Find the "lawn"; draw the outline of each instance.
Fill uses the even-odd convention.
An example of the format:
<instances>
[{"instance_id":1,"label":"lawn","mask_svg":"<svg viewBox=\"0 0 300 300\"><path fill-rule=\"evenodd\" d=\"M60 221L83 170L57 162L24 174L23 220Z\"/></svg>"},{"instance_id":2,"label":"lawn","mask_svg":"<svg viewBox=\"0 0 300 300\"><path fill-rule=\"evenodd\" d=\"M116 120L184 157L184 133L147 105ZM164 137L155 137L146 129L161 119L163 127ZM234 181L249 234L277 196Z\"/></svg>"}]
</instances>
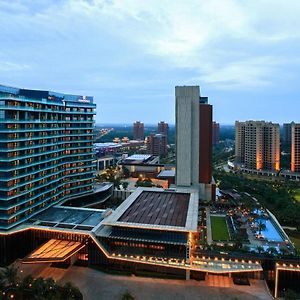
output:
<instances>
[{"instance_id":1,"label":"lawn","mask_svg":"<svg viewBox=\"0 0 300 300\"><path fill-rule=\"evenodd\" d=\"M297 200L299 203L300 201L300 189L296 189L295 192L295 196L294 194L295 200Z\"/></svg>"},{"instance_id":2,"label":"lawn","mask_svg":"<svg viewBox=\"0 0 300 300\"><path fill-rule=\"evenodd\" d=\"M215 241L227 241L230 239L228 230L225 217L213 216L210 217L211 221L212 235L212 239Z\"/></svg>"}]
</instances>

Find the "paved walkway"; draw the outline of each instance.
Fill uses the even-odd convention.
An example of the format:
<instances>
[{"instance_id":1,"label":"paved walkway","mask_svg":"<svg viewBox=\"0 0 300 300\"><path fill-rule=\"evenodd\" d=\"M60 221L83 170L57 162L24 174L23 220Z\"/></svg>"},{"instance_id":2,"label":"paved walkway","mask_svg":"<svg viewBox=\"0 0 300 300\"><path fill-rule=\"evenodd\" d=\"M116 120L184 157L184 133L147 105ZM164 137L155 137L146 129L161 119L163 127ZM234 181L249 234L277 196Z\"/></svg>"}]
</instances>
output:
<instances>
[{"instance_id":1,"label":"paved walkway","mask_svg":"<svg viewBox=\"0 0 300 300\"><path fill-rule=\"evenodd\" d=\"M136 300L154 300L165 299L184 300L195 299L204 300L208 299L213 300L230 300L234 299L251 300L270 300L271 298L268 294L263 281L251 281L251 286L235 286L229 278L218 276L209 276L209 280L200 282L192 280L188 281L180 280L171 280L123 276L111 275L88 268L74 266L66 270L57 268L52 268L47 265L24 265L20 264L20 269L23 275L31 274L35 277L42 277L46 278L51 277L62 283L70 281L76 285L82 292L85 300L104 299L108 300L121 299L122 294L127 290L134 296Z\"/></svg>"},{"instance_id":2,"label":"paved walkway","mask_svg":"<svg viewBox=\"0 0 300 300\"><path fill-rule=\"evenodd\" d=\"M211 245L213 242L212 236L211 223L210 214L210 210L207 206L206 211L206 225L207 237L207 241L208 245Z\"/></svg>"}]
</instances>

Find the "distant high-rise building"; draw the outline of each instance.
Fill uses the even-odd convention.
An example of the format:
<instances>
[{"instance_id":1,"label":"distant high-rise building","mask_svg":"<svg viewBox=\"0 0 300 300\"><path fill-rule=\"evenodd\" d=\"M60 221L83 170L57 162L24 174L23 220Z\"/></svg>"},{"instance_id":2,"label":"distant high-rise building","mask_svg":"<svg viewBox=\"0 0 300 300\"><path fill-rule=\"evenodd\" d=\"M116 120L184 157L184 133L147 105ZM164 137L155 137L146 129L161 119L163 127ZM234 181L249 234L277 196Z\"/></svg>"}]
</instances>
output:
<instances>
[{"instance_id":1,"label":"distant high-rise building","mask_svg":"<svg viewBox=\"0 0 300 300\"><path fill-rule=\"evenodd\" d=\"M167 123L163 121L162 121L158 123L157 133L160 134L162 134L166 136L166 137L168 141L168 134L169 128L168 123Z\"/></svg>"},{"instance_id":2,"label":"distant high-rise building","mask_svg":"<svg viewBox=\"0 0 300 300\"><path fill-rule=\"evenodd\" d=\"M293 172L300 173L300 124L292 123L291 132L291 171Z\"/></svg>"},{"instance_id":3,"label":"distant high-rise building","mask_svg":"<svg viewBox=\"0 0 300 300\"><path fill-rule=\"evenodd\" d=\"M149 150L150 154L154 155L163 156L167 154L167 139L166 135L160 134L151 134L149 137Z\"/></svg>"},{"instance_id":4,"label":"distant high-rise building","mask_svg":"<svg viewBox=\"0 0 300 300\"><path fill-rule=\"evenodd\" d=\"M290 147L291 147L292 135L292 123L287 123L283 124L283 141L282 139L283 145Z\"/></svg>"},{"instance_id":5,"label":"distant high-rise building","mask_svg":"<svg viewBox=\"0 0 300 300\"><path fill-rule=\"evenodd\" d=\"M144 140L144 123L140 122L141 121L136 121L133 125L133 139L136 140Z\"/></svg>"},{"instance_id":6,"label":"distant high-rise building","mask_svg":"<svg viewBox=\"0 0 300 300\"><path fill-rule=\"evenodd\" d=\"M220 132L220 127L219 123L215 122L213 122L212 127L212 143L214 146L219 144Z\"/></svg>"},{"instance_id":7,"label":"distant high-rise building","mask_svg":"<svg viewBox=\"0 0 300 300\"><path fill-rule=\"evenodd\" d=\"M175 88L176 104L176 186L193 186L199 189L200 198L210 201L213 196L211 183L212 179L212 106L208 104L208 97L200 97L200 90L199 86L184 86Z\"/></svg>"},{"instance_id":8,"label":"distant high-rise building","mask_svg":"<svg viewBox=\"0 0 300 300\"><path fill-rule=\"evenodd\" d=\"M260 121L250 121L242 122L236 121L235 128L236 126L236 163L243 165L246 168L255 170L259 170L280 171L280 128L279 124L274 124L270 122Z\"/></svg>"},{"instance_id":9,"label":"distant high-rise building","mask_svg":"<svg viewBox=\"0 0 300 300\"><path fill-rule=\"evenodd\" d=\"M95 171L93 143L94 137L94 110L96 106L91 97L63 94L54 92L13 88L0 85L0 187L0 229L8 229L28 219L45 209L65 199L71 198L93 192Z\"/></svg>"}]
</instances>

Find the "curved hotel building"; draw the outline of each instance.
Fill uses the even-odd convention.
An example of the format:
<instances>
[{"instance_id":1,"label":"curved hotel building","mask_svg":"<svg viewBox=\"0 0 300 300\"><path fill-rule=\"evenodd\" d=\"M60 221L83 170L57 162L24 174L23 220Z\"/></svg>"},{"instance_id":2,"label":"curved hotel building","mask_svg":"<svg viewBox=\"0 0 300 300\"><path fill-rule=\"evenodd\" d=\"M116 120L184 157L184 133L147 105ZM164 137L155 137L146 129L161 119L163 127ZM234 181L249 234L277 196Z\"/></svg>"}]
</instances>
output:
<instances>
[{"instance_id":1,"label":"curved hotel building","mask_svg":"<svg viewBox=\"0 0 300 300\"><path fill-rule=\"evenodd\" d=\"M0 85L0 230L7 230L30 218L37 213L65 199L76 197L93 192L94 168L93 137L94 122L93 118L96 106L93 102L93 97L63 94L54 92L13 88Z\"/></svg>"},{"instance_id":2,"label":"curved hotel building","mask_svg":"<svg viewBox=\"0 0 300 300\"><path fill-rule=\"evenodd\" d=\"M200 87L176 87L177 171L176 176L177 184L168 189L139 187L124 200L118 207L111 209L87 208L84 200L75 198L99 198L94 182L93 119L95 105L92 97L61 94L53 92L18 89L0 85L0 266L6 266L18 259L24 264L51 264L51 266L67 267L76 262L83 266L99 266L105 270L119 270L135 274L159 274L174 278L181 278L202 280L217 275L240 278L263 278L263 272L268 275L268 279L278 285L278 272L294 271L300 270L299 261L279 259L277 264L274 260L249 253L242 255L241 253L212 251L203 247L204 243L212 239L210 213L200 200L214 199L214 185L211 174L211 143L212 108L206 97L200 97ZM298 284L300 274L289 280ZM223 244L234 241L219 241ZM68 207L67 202L74 204Z\"/></svg>"}]
</instances>

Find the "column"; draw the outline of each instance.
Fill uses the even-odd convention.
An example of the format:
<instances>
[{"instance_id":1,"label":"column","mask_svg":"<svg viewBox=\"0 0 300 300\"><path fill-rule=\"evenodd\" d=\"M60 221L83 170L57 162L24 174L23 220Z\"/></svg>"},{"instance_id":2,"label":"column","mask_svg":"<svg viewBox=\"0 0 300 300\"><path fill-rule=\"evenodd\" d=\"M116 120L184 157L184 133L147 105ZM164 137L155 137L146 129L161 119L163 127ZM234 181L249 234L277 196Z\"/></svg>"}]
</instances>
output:
<instances>
[{"instance_id":1,"label":"column","mask_svg":"<svg viewBox=\"0 0 300 300\"><path fill-rule=\"evenodd\" d=\"M276 267L275 276L275 291L274 298L277 299L278 297L278 283L279 277L278 279L279 275L279 271Z\"/></svg>"},{"instance_id":2,"label":"column","mask_svg":"<svg viewBox=\"0 0 300 300\"><path fill-rule=\"evenodd\" d=\"M190 270L186 270L186 280L190 280Z\"/></svg>"}]
</instances>

